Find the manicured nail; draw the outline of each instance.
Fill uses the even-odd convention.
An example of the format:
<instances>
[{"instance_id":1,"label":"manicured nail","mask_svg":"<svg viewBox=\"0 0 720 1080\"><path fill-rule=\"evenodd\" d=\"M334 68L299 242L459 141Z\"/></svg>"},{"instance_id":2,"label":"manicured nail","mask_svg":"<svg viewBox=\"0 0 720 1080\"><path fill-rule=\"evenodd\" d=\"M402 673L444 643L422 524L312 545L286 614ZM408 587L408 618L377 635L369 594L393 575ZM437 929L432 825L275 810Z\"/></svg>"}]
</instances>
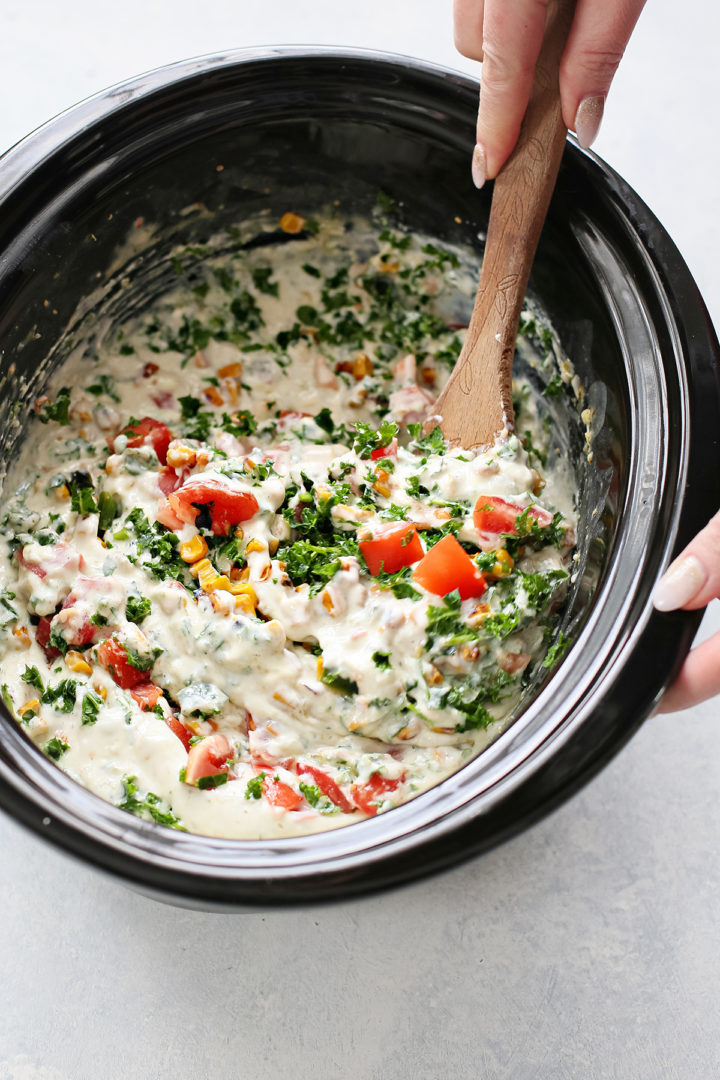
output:
<instances>
[{"instance_id":1,"label":"manicured nail","mask_svg":"<svg viewBox=\"0 0 720 1080\"><path fill-rule=\"evenodd\" d=\"M684 606L694 598L705 584L707 580L707 574L701 563L696 557L690 555L680 557L671 564L656 586L653 597L653 603L656 609L663 612L675 610Z\"/></svg>"},{"instance_id":2,"label":"manicured nail","mask_svg":"<svg viewBox=\"0 0 720 1080\"><path fill-rule=\"evenodd\" d=\"M586 97L580 104L576 114L574 128L580 146L585 149L590 148L598 133L603 115L605 100L604 96Z\"/></svg>"},{"instance_id":3,"label":"manicured nail","mask_svg":"<svg viewBox=\"0 0 720 1080\"><path fill-rule=\"evenodd\" d=\"M486 180L486 159L484 149L480 144L476 144L472 156L472 178L473 182L478 189L482 188Z\"/></svg>"}]
</instances>

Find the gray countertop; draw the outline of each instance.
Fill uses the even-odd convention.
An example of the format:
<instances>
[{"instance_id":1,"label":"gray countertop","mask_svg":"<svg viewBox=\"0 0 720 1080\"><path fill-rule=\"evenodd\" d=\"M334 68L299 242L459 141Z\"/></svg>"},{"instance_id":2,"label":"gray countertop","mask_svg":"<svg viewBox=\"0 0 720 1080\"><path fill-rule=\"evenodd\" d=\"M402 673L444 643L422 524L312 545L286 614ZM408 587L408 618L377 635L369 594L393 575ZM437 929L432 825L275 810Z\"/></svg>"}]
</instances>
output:
<instances>
[{"instance_id":1,"label":"gray countertop","mask_svg":"<svg viewBox=\"0 0 720 1080\"><path fill-rule=\"evenodd\" d=\"M439 877L375 898L313 910L232 916L190 912L152 902L64 856L0 817L0 1080L163 1080L180 1077L325 1077L358 1080L436 1080L440 1077L498 1080L700 1080L718 1076L720 1056L720 801L718 797L718 701L675 715L652 718L604 772L561 809L503 847ZM115 8L80 0L61 5L44 0L5 0L0 15L0 149L84 95L146 68L195 54L280 41L348 44L402 51L467 70L474 66L454 53L450 28L450 2L366 0L360 5L204 1L163 4L129 0ZM716 103L719 10L699 0L678 7L669 0L650 0L611 96L597 150L638 190L678 243L714 316L720 315L720 273L715 252L720 226ZM710 610L703 632L720 628L717 612Z\"/></svg>"}]
</instances>

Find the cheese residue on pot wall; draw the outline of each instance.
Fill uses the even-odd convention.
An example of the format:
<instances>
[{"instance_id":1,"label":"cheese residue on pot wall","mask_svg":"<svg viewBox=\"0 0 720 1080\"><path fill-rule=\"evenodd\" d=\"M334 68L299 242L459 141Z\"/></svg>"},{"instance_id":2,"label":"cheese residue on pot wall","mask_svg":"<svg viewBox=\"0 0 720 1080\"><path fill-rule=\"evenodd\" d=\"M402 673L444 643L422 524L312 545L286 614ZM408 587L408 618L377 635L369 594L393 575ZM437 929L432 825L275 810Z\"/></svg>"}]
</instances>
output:
<instances>
[{"instance_id":1,"label":"cheese residue on pot wall","mask_svg":"<svg viewBox=\"0 0 720 1080\"><path fill-rule=\"evenodd\" d=\"M223 837L250 838L293 835L345 825L387 810L444 779L480 752L508 724L539 664L550 664L565 645L556 633L575 538L570 466L547 458L547 436L527 387L516 387L522 433L478 454L448 448L438 428L424 435L422 426L460 351L473 284L454 251L396 229L330 218L315 223L289 213L267 230L288 241L279 246L223 242L215 248L177 251L178 288L142 316L78 348L36 405L37 417L6 489L14 489L3 522L0 609L3 693L6 705L36 744L73 778L109 802L162 825ZM524 350L538 349L547 334L528 312L521 328Z\"/></svg>"}]
</instances>

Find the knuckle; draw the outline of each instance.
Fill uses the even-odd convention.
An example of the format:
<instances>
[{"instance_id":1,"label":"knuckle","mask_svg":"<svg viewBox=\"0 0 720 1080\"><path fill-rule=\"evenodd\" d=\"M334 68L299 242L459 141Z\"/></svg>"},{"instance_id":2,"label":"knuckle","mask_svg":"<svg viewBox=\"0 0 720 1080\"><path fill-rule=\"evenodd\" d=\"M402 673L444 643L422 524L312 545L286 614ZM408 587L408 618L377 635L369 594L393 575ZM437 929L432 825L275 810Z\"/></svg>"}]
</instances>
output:
<instances>
[{"instance_id":1,"label":"knuckle","mask_svg":"<svg viewBox=\"0 0 720 1080\"><path fill-rule=\"evenodd\" d=\"M524 83L531 77L534 70L534 65L527 61L510 56L507 51L496 47L493 41L485 40L483 48L484 55L482 77L482 86L489 92L495 94L505 93L519 83Z\"/></svg>"},{"instance_id":2,"label":"knuckle","mask_svg":"<svg viewBox=\"0 0 720 1080\"><path fill-rule=\"evenodd\" d=\"M583 72L584 79L598 89L609 86L623 58L623 49L604 48L599 46L584 45L573 58L573 68Z\"/></svg>"}]
</instances>

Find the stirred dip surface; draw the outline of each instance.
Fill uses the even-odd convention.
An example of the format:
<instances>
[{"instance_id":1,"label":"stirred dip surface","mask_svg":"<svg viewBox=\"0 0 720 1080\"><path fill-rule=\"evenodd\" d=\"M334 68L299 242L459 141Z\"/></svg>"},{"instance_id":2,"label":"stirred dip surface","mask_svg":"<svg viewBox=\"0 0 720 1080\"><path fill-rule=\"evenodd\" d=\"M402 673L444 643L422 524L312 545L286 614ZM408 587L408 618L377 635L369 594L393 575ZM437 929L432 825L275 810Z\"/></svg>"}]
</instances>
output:
<instances>
[{"instance_id":1,"label":"stirred dip surface","mask_svg":"<svg viewBox=\"0 0 720 1080\"><path fill-rule=\"evenodd\" d=\"M209 835L242 838L287 836L349 824L404 802L453 773L492 741L513 716L534 671L556 658L565 643L556 631L574 543L572 484L562 462L546 461L547 425L539 424L528 389L517 388L523 439L514 436L479 454L447 448L439 428L424 436L422 426L459 353L473 285L454 252L398 230L329 218L318 223L290 214L262 229L287 241L274 246L224 240L217 250L184 249L176 254L179 287L131 324L106 329L76 349L39 402L22 455L8 482L0 562L2 690L7 706L35 743L75 780L113 804L157 823ZM525 349L548 349L547 333L529 316L521 328Z\"/></svg>"}]
</instances>

